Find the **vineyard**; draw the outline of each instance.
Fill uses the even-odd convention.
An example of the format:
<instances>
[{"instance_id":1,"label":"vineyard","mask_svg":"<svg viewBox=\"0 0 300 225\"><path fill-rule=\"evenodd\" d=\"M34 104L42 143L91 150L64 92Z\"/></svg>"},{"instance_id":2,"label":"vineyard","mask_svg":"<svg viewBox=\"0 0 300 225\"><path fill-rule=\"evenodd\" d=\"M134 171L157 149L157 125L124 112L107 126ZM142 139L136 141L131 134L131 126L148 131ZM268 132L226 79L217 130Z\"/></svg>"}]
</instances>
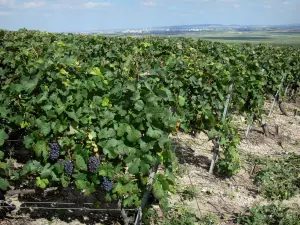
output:
<instances>
[{"instance_id":1,"label":"vineyard","mask_svg":"<svg viewBox=\"0 0 300 225\"><path fill-rule=\"evenodd\" d=\"M283 200L296 195L300 187L299 150L287 158L270 160L250 157L245 160L245 154L241 154L242 139L250 137L256 128L262 133L260 137L270 138L275 136L279 146L285 141L278 138L284 125L296 123L294 130L300 130L299 113L300 50L289 47L280 47L265 45L231 45L207 41L183 38L133 37L105 37L98 35L57 34L23 29L16 32L0 30L0 197L1 217L14 211L16 206L8 202L9 196L16 195L21 202L29 195L44 201L51 199L65 205L66 209L74 208L73 202L80 197L81 203L86 200L95 207L84 209L102 212L117 211L112 215L115 224L157 224L151 204L159 204L162 214L170 213L170 197L177 192L178 178L182 165L189 164L197 157L185 151L183 136L186 140L203 138L210 143L207 167L203 171L216 180L235 178L251 161L255 165L252 172L257 174L255 181L258 185L265 184L261 191L267 198ZM270 206L254 208L255 215L250 219L243 214L236 222L242 224L276 224L257 219L261 215L275 209ZM276 181L293 175L293 180L283 181L289 187L277 187L276 198L272 194L274 189L267 189L266 179L271 184L273 175ZM281 126L272 123L272 115L276 112L291 120ZM297 224L296 214L284 219L282 224ZM166 224L197 224L182 218ZM191 197L194 193L193 183L190 177L191 187L184 191L186 197ZM279 218L286 211L275 208ZM104 198L97 203L92 198L100 195ZM70 197L70 192L76 192L76 199ZM292 165L289 169L277 165ZM103 224L112 224L112 218L107 223L103 219ZM67 196L67 200L62 197L58 200L55 196ZM182 216L190 213L183 209ZM300 149L299 139L295 149ZM280 189L290 191L281 194ZM39 208L37 201L32 207ZM282 170L270 171L273 167ZM45 197L54 192L51 198ZM208 219L210 224L217 224Z\"/></svg>"}]
</instances>

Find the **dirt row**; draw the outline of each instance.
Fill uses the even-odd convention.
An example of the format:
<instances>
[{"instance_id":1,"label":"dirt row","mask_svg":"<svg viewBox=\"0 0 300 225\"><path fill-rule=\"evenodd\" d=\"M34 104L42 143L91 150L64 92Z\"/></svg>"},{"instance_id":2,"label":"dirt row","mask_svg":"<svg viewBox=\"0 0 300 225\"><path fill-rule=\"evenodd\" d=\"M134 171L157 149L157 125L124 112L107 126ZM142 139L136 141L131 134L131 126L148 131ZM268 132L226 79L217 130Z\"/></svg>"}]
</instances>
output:
<instances>
[{"instance_id":1,"label":"dirt row","mask_svg":"<svg viewBox=\"0 0 300 225\"><path fill-rule=\"evenodd\" d=\"M189 207L199 216L206 214L214 214L224 222L220 223L226 225L232 224L237 214L243 212L255 204L266 204L266 200L258 194L257 189L253 183L253 172L254 166L251 162L250 157L282 157L282 155L293 153L300 154L300 115L294 116L294 109L300 109L299 104L286 103L285 107L290 116L284 116L276 105L270 118L266 118L270 132L269 138L265 136L262 129L258 124L254 124L248 138L245 137L245 132L247 125L244 117L240 116L235 116L234 121L237 126L242 138L238 148L241 156L242 166L241 170L234 176L230 178L217 177L208 173L212 155L213 142L209 141L207 135L203 133L198 134L194 137L182 133L178 134L177 139L182 147L183 154L186 163L181 166L185 173L178 177L178 186L182 189L189 186L195 187L196 191L196 198L192 200L183 200L180 194L175 195L171 197L171 202L174 204L181 202ZM293 198L283 203L295 208L300 209L300 195ZM270 103L265 103L266 114L271 107ZM275 125L279 126L279 135L275 136Z\"/></svg>"}]
</instances>

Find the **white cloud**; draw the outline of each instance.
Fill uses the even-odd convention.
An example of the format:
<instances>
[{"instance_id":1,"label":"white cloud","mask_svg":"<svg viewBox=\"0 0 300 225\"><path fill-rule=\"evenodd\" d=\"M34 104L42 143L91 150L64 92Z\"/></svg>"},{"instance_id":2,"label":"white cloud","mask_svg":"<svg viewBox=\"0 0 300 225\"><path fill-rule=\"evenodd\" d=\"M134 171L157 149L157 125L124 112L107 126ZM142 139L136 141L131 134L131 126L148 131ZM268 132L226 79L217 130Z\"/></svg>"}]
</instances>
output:
<instances>
[{"instance_id":1,"label":"white cloud","mask_svg":"<svg viewBox=\"0 0 300 225\"><path fill-rule=\"evenodd\" d=\"M87 8L103 7L107 7L112 5L111 4L110 2L98 2L100 3L96 2L88 2L84 3L84 6Z\"/></svg>"},{"instance_id":2,"label":"white cloud","mask_svg":"<svg viewBox=\"0 0 300 225\"><path fill-rule=\"evenodd\" d=\"M156 6L156 2L152 1L144 1L141 3L145 6L155 7Z\"/></svg>"},{"instance_id":3,"label":"white cloud","mask_svg":"<svg viewBox=\"0 0 300 225\"><path fill-rule=\"evenodd\" d=\"M24 8L36 8L44 6L46 3L43 1L35 1L31 2L26 2L23 4Z\"/></svg>"}]
</instances>

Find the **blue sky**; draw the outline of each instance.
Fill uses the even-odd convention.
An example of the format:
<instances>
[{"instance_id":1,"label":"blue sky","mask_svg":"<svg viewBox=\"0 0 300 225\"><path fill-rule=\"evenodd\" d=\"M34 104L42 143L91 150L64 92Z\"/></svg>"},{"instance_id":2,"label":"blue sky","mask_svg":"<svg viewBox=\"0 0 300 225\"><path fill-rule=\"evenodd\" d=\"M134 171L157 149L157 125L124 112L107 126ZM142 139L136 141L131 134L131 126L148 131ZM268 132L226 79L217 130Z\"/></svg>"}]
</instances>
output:
<instances>
[{"instance_id":1,"label":"blue sky","mask_svg":"<svg viewBox=\"0 0 300 225\"><path fill-rule=\"evenodd\" d=\"M6 29L15 30L20 28L35 29L50 31L84 31L114 29L141 28L160 26L216 23L221 24L247 24L264 25L300 23L300 0L31 0L27 1L15 0L0 0L0 29Z\"/></svg>"}]
</instances>

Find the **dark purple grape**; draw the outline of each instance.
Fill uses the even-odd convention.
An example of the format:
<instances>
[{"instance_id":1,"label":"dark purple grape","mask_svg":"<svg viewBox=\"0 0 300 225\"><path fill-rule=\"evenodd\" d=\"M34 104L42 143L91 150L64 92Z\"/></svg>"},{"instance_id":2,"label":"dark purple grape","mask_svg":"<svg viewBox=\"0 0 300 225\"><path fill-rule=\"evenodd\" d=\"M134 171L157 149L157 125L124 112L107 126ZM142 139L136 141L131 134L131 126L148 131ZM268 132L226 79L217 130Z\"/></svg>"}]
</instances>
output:
<instances>
[{"instance_id":1,"label":"dark purple grape","mask_svg":"<svg viewBox=\"0 0 300 225\"><path fill-rule=\"evenodd\" d=\"M105 191L110 192L112 189L114 184L113 181L112 181L105 177L102 177L102 185Z\"/></svg>"},{"instance_id":2,"label":"dark purple grape","mask_svg":"<svg viewBox=\"0 0 300 225\"><path fill-rule=\"evenodd\" d=\"M93 173L97 172L97 168L98 169L100 164L100 160L95 156L93 156L89 158L88 161L88 167L89 171Z\"/></svg>"},{"instance_id":3,"label":"dark purple grape","mask_svg":"<svg viewBox=\"0 0 300 225\"><path fill-rule=\"evenodd\" d=\"M73 171L74 166L73 163L65 160L62 161L64 166L65 172L67 175L71 175Z\"/></svg>"},{"instance_id":4,"label":"dark purple grape","mask_svg":"<svg viewBox=\"0 0 300 225\"><path fill-rule=\"evenodd\" d=\"M49 143L50 149L49 155L51 160L53 161L57 159L59 157L60 153L60 147L58 143Z\"/></svg>"}]
</instances>

